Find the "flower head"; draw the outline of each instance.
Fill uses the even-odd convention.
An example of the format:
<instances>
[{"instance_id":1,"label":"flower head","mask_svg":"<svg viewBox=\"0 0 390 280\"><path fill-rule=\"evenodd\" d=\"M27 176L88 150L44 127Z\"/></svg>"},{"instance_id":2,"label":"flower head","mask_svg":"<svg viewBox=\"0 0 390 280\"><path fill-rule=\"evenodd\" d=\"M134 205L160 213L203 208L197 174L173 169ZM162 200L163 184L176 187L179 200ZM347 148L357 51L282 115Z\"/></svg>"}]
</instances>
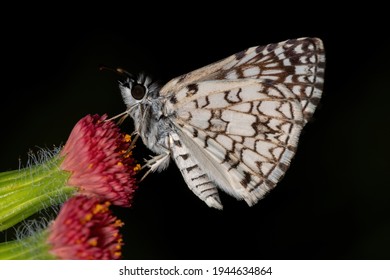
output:
<instances>
[{"instance_id":1,"label":"flower head","mask_svg":"<svg viewBox=\"0 0 390 280\"><path fill-rule=\"evenodd\" d=\"M111 121L106 121L107 116L87 115L76 124L69 137L69 138L61 152L64 159L60 167L64 170L72 172L67 184L78 188L80 193L89 196L96 196L112 202L113 204L121 206L130 206L133 195L136 188L135 175L137 168L132 157L127 153L130 145L130 137L120 133L119 128Z\"/></svg>"},{"instance_id":2,"label":"flower head","mask_svg":"<svg viewBox=\"0 0 390 280\"><path fill-rule=\"evenodd\" d=\"M106 121L106 116L88 115L80 120L75 126L62 150L44 153L42 158L26 168L0 173L0 231L7 229L39 211L50 206L58 205L63 203L72 196L81 194L90 197L96 197L103 201L109 201L115 205L129 207L131 203L136 187L135 173L139 170L139 165L136 165L129 150L131 137L120 133L119 128L111 121Z\"/></svg>"},{"instance_id":3,"label":"flower head","mask_svg":"<svg viewBox=\"0 0 390 280\"><path fill-rule=\"evenodd\" d=\"M94 197L88 198L85 196L75 196L68 200L63 206L58 216L48 229L49 235L47 241L50 245L50 253L60 259L92 259L96 260L101 259L118 259L121 255L121 248L123 244L122 238L118 228L124 224L114 217L109 209L110 202L99 203L99 199Z\"/></svg>"}]
</instances>

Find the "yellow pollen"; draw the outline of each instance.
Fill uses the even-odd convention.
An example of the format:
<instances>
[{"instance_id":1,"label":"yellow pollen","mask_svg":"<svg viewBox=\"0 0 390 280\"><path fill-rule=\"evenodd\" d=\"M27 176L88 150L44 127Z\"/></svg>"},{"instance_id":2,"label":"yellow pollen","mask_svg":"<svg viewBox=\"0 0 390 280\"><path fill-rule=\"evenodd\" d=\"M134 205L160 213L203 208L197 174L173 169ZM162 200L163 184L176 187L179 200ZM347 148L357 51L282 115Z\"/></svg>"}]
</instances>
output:
<instances>
[{"instance_id":1,"label":"yellow pollen","mask_svg":"<svg viewBox=\"0 0 390 280\"><path fill-rule=\"evenodd\" d=\"M121 255L121 252L115 252L114 255L118 257L122 256Z\"/></svg>"},{"instance_id":2,"label":"yellow pollen","mask_svg":"<svg viewBox=\"0 0 390 280\"><path fill-rule=\"evenodd\" d=\"M119 219L118 218L115 222L115 226L117 227L121 227L125 224Z\"/></svg>"},{"instance_id":3,"label":"yellow pollen","mask_svg":"<svg viewBox=\"0 0 390 280\"><path fill-rule=\"evenodd\" d=\"M93 164L91 162L88 166L89 169L93 167Z\"/></svg>"},{"instance_id":4,"label":"yellow pollen","mask_svg":"<svg viewBox=\"0 0 390 280\"><path fill-rule=\"evenodd\" d=\"M128 157L132 156L132 151L125 151L124 155L123 156L124 158L128 158Z\"/></svg>"},{"instance_id":5,"label":"yellow pollen","mask_svg":"<svg viewBox=\"0 0 390 280\"><path fill-rule=\"evenodd\" d=\"M124 141L126 142L130 142L131 140L131 136L129 134L125 134L124 137Z\"/></svg>"},{"instance_id":6,"label":"yellow pollen","mask_svg":"<svg viewBox=\"0 0 390 280\"><path fill-rule=\"evenodd\" d=\"M140 164L136 164L136 166L132 169L136 172L137 172L141 170L141 165Z\"/></svg>"},{"instance_id":7,"label":"yellow pollen","mask_svg":"<svg viewBox=\"0 0 390 280\"><path fill-rule=\"evenodd\" d=\"M92 213L88 213L87 215L86 213L84 220L86 221L90 221L92 219L93 215Z\"/></svg>"},{"instance_id":8,"label":"yellow pollen","mask_svg":"<svg viewBox=\"0 0 390 280\"><path fill-rule=\"evenodd\" d=\"M93 210L93 214L96 214L102 212L106 212L108 209L107 210L108 206L105 202L105 204L97 204Z\"/></svg>"},{"instance_id":9,"label":"yellow pollen","mask_svg":"<svg viewBox=\"0 0 390 280\"><path fill-rule=\"evenodd\" d=\"M119 166L123 166L123 163L119 161L117 164Z\"/></svg>"},{"instance_id":10,"label":"yellow pollen","mask_svg":"<svg viewBox=\"0 0 390 280\"><path fill-rule=\"evenodd\" d=\"M88 244L94 247L98 246L97 245L97 241L98 240L95 239L91 240L87 243L90 243Z\"/></svg>"}]
</instances>

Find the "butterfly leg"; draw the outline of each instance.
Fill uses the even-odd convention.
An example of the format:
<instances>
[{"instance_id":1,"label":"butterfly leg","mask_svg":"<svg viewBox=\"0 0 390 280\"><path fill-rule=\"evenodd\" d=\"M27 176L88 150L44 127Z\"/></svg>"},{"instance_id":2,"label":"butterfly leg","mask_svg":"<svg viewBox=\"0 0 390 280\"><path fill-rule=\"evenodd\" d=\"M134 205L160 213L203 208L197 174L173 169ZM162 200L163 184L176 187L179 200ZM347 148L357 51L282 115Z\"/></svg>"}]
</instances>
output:
<instances>
[{"instance_id":1,"label":"butterfly leg","mask_svg":"<svg viewBox=\"0 0 390 280\"><path fill-rule=\"evenodd\" d=\"M155 156L148 160L147 159L144 165L143 165L141 169L148 168L150 169L144 174L144 175L141 179L141 181L149 174L152 172L156 171L156 170L160 172L161 171L165 169L168 165L170 160L170 153L167 149L167 151L161 154Z\"/></svg>"}]
</instances>

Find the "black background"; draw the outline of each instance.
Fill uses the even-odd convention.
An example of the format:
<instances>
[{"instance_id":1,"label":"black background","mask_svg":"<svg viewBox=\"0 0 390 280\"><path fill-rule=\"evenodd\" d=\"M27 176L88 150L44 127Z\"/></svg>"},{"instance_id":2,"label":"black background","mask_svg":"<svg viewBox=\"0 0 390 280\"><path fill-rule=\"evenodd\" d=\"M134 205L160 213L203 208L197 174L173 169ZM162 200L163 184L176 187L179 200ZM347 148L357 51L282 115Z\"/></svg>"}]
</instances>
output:
<instances>
[{"instance_id":1,"label":"black background","mask_svg":"<svg viewBox=\"0 0 390 280\"><path fill-rule=\"evenodd\" d=\"M258 8L242 3L231 8L212 10L206 6L180 8L167 12L151 4L147 7L131 6L129 2L127 6L115 5L83 9L76 7L45 7L49 11L35 12L28 9L2 10L10 17L1 21L1 104L0 171L11 170L27 162L27 152L42 147L49 148L64 144L74 124L85 115L93 113L115 115L125 110L117 84L118 77L111 73L97 71L100 64L124 68L133 73L145 72L163 83L170 79L218 60L249 47L306 36L323 38L327 57L327 65L323 98L313 120L304 129L297 153L285 177L269 195L252 208L221 193L224 210L220 211L209 208L189 190L174 163L163 173L151 175L139 186L132 209L114 208L115 212L126 224L123 230L125 245L123 258L130 259L390 259L390 215L389 144L390 59L388 54L390 43L385 19L378 12L364 7L364 11L341 10L337 7L325 7L332 12L320 14L321 7L293 7L279 6ZM136 156L140 161L151 153L139 142L136 149ZM121 129L131 133L133 124L127 120ZM160 10L157 16L152 10Z\"/></svg>"}]
</instances>

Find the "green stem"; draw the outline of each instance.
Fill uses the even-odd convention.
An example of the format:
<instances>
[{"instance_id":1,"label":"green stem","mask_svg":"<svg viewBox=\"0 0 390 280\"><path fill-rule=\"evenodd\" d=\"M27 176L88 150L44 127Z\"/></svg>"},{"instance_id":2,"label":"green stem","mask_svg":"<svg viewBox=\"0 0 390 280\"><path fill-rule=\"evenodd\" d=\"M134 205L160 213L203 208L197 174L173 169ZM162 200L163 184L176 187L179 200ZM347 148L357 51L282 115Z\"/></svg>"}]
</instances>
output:
<instances>
[{"instance_id":1,"label":"green stem","mask_svg":"<svg viewBox=\"0 0 390 280\"><path fill-rule=\"evenodd\" d=\"M57 156L41 164L19 170L0 173L0 231L7 229L37 212L45 208L65 202L77 189L66 185L68 178L69 180L70 173L59 168L62 159Z\"/></svg>"},{"instance_id":2,"label":"green stem","mask_svg":"<svg viewBox=\"0 0 390 280\"><path fill-rule=\"evenodd\" d=\"M62 162L62 158L56 156L51 159L39 164L18 170L9 171L0 173L0 197L3 195L16 190L22 188L27 185L36 184L43 178L47 178L51 174L60 172L59 166Z\"/></svg>"},{"instance_id":3,"label":"green stem","mask_svg":"<svg viewBox=\"0 0 390 280\"><path fill-rule=\"evenodd\" d=\"M30 260L55 259L54 256L49 253L50 247L46 242L47 238L47 234L46 230L41 232L38 232L31 236L16 240L8 242L0 243L0 260Z\"/></svg>"}]
</instances>

